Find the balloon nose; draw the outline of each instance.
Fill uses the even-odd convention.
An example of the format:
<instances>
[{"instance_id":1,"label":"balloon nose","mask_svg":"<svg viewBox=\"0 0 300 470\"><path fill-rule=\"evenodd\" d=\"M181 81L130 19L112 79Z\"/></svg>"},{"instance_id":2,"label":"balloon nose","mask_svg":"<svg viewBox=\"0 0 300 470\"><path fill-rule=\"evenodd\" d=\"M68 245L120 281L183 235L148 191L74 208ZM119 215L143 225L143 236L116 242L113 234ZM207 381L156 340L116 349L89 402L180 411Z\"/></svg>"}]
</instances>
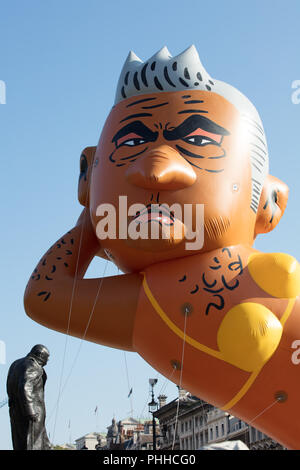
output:
<instances>
[{"instance_id":1,"label":"balloon nose","mask_svg":"<svg viewBox=\"0 0 300 470\"><path fill-rule=\"evenodd\" d=\"M162 145L146 153L129 166L126 172L126 179L133 185L147 189L168 190L177 190L185 188L192 185L196 179L196 173L188 162L174 149L166 145Z\"/></svg>"}]
</instances>

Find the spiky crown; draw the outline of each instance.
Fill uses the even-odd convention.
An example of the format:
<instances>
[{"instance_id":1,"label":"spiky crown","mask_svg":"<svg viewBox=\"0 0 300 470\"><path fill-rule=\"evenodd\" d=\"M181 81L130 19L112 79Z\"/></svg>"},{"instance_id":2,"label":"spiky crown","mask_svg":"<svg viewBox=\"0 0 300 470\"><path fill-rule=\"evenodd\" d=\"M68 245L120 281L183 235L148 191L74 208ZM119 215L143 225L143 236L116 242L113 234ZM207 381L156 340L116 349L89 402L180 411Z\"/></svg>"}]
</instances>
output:
<instances>
[{"instance_id":1,"label":"spiky crown","mask_svg":"<svg viewBox=\"0 0 300 470\"><path fill-rule=\"evenodd\" d=\"M214 83L202 65L195 46L192 46L176 57L173 57L165 46L153 56L149 60L145 62L138 58L135 53L131 51L128 56L121 73L117 89L116 98L116 103L126 98L140 94L160 92L163 91L176 91L188 89L211 90L214 85Z\"/></svg>"}]
</instances>

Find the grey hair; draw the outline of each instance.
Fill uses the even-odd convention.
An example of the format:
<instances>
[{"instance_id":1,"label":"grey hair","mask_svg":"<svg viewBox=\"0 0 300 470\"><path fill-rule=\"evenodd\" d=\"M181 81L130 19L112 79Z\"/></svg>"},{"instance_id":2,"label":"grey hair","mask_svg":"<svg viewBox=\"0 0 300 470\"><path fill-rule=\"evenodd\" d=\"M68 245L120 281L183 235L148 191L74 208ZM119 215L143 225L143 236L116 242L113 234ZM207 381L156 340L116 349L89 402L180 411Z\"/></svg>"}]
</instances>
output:
<instances>
[{"instance_id":1,"label":"grey hair","mask_svg":"<svg viewBox=\"0 0 300 470\"><path fill-rule=\"evenodd\" d=\"M264 129L259 115L253 104L239 90L224 82L211 78L201 63L196 47L193 45L174 58L165 46L148 60L144 62L131 51L128 56L121 72L116 91L115 104L130 97L152 93L197 90L213 92L222 96L234 105L240 112L249 138L252 179L251 209L256 213L258 208L260 197L264 182L269 170L269 164L267 144Z\"/></svg>"},{"instance_id":2,"label":"grey hair","mask_svg":"<svg viewBox=\"0 0 300 470\"><path fill-rule=\"evenodd\" d=\"M250 208L256 213L259 205L260 197L264 182L269 170L269 163L267 143L263 127L261 123L247 115L242 115L242 118L246 125L249 137L250 155L251 168L252 186L251 201Z\"/></svg>"}]
</instances>

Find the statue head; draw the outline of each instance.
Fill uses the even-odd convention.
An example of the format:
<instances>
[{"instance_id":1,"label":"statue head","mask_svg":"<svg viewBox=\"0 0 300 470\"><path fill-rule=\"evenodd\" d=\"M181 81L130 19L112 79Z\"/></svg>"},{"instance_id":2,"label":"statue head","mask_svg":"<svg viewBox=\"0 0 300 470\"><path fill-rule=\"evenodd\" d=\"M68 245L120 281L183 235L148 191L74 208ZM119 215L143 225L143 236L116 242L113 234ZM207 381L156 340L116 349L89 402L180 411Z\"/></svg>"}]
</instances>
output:
<instances>
[{"instance_id":1,"label":"statue head","mask_svg":"<svg viewBox=\"0 0 300 470\"><path fill-rule=\"evenodd\" d=\"M44 345L38 344L31 349L31 350L28 355L31 356L33 356L39 363L39 364L43 366L47 364L50 354L48 349Z\"/></svg>"},{"instance_id":2,"label":"statue head","mask_svg":"<svg viewBox=\"0 0 300 470\"><path fill-rule=\"evenodd\" d=\"M128 271L140 269L150 264L196 253L186 249L185 236L185 222L169 209L176 203L184 210L184 206L190 205L193 217L193 231L197 231L195 224L197 205L201 204L204 208L203 228L204 232L204 243L196 252L204 252L235 244L252 245L257 234L270 231L276 226L283 213L287 202L288 188L284 183L269 175L269 158L265 133L259 114L251 102L233 86L212 78L203 67L195 47L191 47L174 58L165 47L144 63L134 53L130 53L121 72L116 93L115 103L106 121L97 148L86 149L81 157L81 171L79 185L79 201L90 209L91 219L96 232L104 216L98 207L110 204L116 208L116 226L115 237L111 236L101 240L101 245L121 269ZM128 214L125 224L159 225L160 235L159 239L145 239L120 236L120 226L125 222L120 217L120 196L126 196L127 208L139 203L147 208L138 215ZM164 214L150 214L148 208L155 203L163 207ZM178 228L183 228L182 235L178 237Z\"/></svg>"}]
</instances>

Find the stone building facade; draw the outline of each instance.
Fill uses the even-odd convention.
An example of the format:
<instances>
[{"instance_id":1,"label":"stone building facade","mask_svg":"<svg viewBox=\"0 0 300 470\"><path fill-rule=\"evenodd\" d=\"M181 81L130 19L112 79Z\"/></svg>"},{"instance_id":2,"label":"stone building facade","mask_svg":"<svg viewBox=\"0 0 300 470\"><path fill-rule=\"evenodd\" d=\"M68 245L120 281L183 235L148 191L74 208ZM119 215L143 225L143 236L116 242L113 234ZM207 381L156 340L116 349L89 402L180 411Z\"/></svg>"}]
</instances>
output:
<instances>
[{"instance_id":1,"label":"stone building facade","mask_svg":"<svg viewBox=\"0 0 300 470\"><path fill-rule=\"evenodd\" d=\"M160 449L165 450L197 450L204 446L214 443L237 440L242 441L250 449L256 450L259 449L284 449L281 445L251 426L226 412L217 408L181 389L179 389L179 397L166 404L166 396L158 397L160 406L154 415L159 421L161 431L158 441Z\"/></svg>"},{"instance_id":2,"label":"stone building facade","mask_svg":"<svg viewBox=\"0 0 300 470\"><path fill-rule=\"evenodd\" d=\"M76 448L76 450L95 450L96 446L98 443L98 433L94 432L85 435L75 440Z\"/></svg>"},{"instance_id":3,"label":"stone building facade","mask_svg":"<svg viewBox=\"0 0 300 470\"><path fill-rule=\"evenodd\" d=\"M146 420L140 420L130 417L117 422L113 418L111 426L107 427L106 445L105 449L115 450L119 449L134 450L152 450L153 446L153 438L152 421ZM156 427L156 435L160 434L159 424L157 422Z\"/></svg>"}]
</instances>

